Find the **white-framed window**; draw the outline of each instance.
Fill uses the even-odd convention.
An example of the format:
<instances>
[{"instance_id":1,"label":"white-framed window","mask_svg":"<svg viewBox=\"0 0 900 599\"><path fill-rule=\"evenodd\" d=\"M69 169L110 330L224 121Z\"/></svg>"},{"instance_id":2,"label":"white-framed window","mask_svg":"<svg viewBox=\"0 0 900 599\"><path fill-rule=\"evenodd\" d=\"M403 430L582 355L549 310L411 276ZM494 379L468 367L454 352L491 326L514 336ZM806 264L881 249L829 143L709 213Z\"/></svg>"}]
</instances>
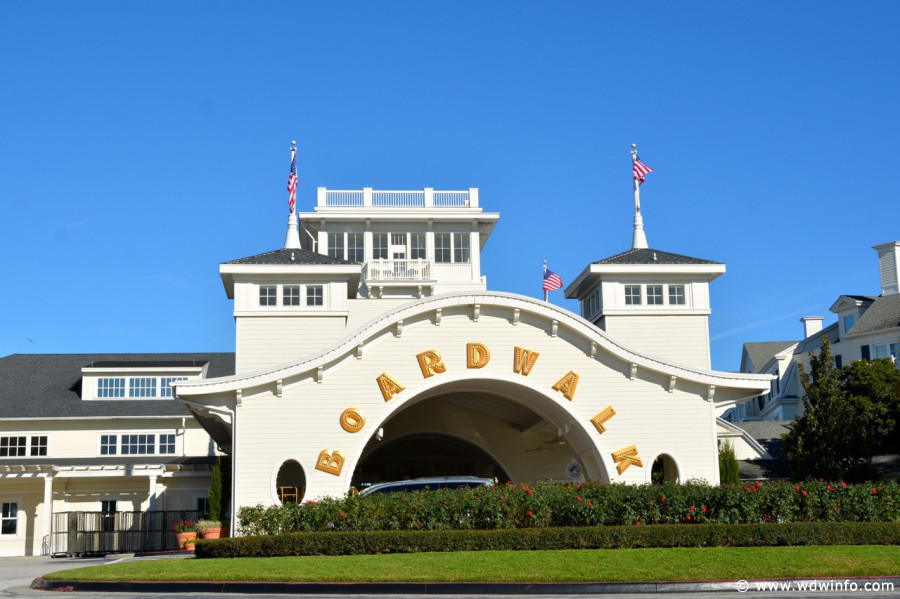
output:
<instances>
[{"instance_id":1,"label":"white-framed window","mask_svg":"<svg viewBox=\"0 0 900 599\"><path fill-rule=\"evenodd\" d=\"M647 305L663 305L663 285L647 285Z\"/></svg>"},{"instance_id":2,"label":"white-framed window","mask_svg":"<svg viewBox=\"0 0 900 599\"><path fill-rule=\"evenodd\" d=\"M259 287L259 306L273 306L277 305L277 287L273 285L265 285Z\"/></svg>"},{"instance_id":3,"label":"white-framed window","mask_svg":"<svg viewBox=\"0 0 900 599\"><path fill-rule=\"evenodd\" d=\"M327 234L328 242L328 256L333 258L344 259L345 235L343 232L332 232Z\"/></svg>"},{"instance_id":4,"label":"white-framed window","mask_svg":"<svg viewBox=\"0 0 900 599\"><path fill-rule=\"evenodd\" d=\"M415 260L418 259L426 259L426 237L424 233L410 233L410 258Z\"/></svg>"},{"instance_id":5,"label":"white-framed window","mask_svg":"<svg viewBox=\"0 0 900 599\"><path fill-rule=\"evenodd\" d=\"M345 259L350 262L357 263L361 263L365 261L364 238L364 233L346 233L346 244L347 250Z\"/></svg>"},{"instance_id":6,"label":"white-framed window","mask_svg":"<svg viewBox=\"0 0 900 599\"><path fill-rule=\"evenodd\" d=\"M300 306L300 285L286 285L283 287L282 298L282 305L287 306Z\"/></svg>"},{"instance_id":7,"label":"white-framed window","mask_svg":"<svg viewBox=\"0 0 900 599\"><path fill-rule=\"evenodd\" d=\"M131 377L129 383L129 397L135 398L157 397L157 378L153 377Z\"/></svg>"},{"instance_id":8,"label":"white-framed window","mask_svg":"<svg viewBox=\"0 0 900 599\"><path fill-rule=\"evenodd\" d=\"M306 306L324 306L324 289L323 285L306 285Z\"/></svg>"},{"instance_id":9,"label":"white-framed window","mask_svg":"<svg viewBox=\"0 0 900 599\"><path fill-rule=\"evenodd\" d=\"M159 454L176 454L176 434L159 434Z\"/></svg>"},{"instance_id":10,"label":"white-framed window","mask_svg":"<svg viewBox=\"0 0 900 599\"><path fill-rule=\"evenodd\" d=\"M842 321L843 321L844 330L845 334L854 326L855 322L855 315L850 314L843 317Z\"/></svg>"},{"instance_id":11,"label":"white-framed window","mask_svg":"<svg viewBox=\"0 0 900 599\"><path fill-rule=\"evenodd\" d=\"M156 438L155 434L123 434L121 437L121 455L140 455L155 454L155 448Z\"/></svg>"},{"instance_id":12,"label":"white-framed window","mask_svg":"<svg viewBox=\"0 0 900 599\"><path fill-rule=\"evenodd\" d=\"M48 436L44 435L31 435L30 440L29 455L33 457L47 456L48 452Z\"/></svg>"},{"instance_id":13,"label":"white-framed window","mask_svg":"<svg viewBox=\"0 0 900 599\"><path fill-rule=\"evenodd\" d=\"M600 299L599 294L599 289L596 289L582 301L582 314L584 318L589 319L596 315L599 310Z\"/></svg>"},{"instance_id":14,"label":"white-framed window","mask_svg":"<svg viewBox=\"0 0 900 599\"><path fill-rule=\"evenodd\" d=\"M118 435L101 435L100 440L100 455L117 455L118 451Z\"/></svg>"},{"instance_id":15,"label":"white-framed window","mask_svg":"<svg viewBox=\"0 0 900 599\"><path fill-rule=\"evenodd\" d=\"M27 436L23 435L19 436L6 436L0 437L0 457L22 457L26 455L27 451Z\"/></svg>"},{"instance_id":16,"label":"white-framed window","mask_svg":"<svg viewBox=\"0 0 900 599\"><path fill-rule=\"evenodd\" d=\"M388 233L373 233L373 259L388 259Z\"/></svg>"},{"instance_id":17,"label":"white-framed window","mask_svg":"<svg viewBox=\"0 0 900 599\"><path fill-rule=\"evenodd\" d=\"M0 505L0 535L8 535L13 536L17 534L18 510L17 502L3 502Z\"/></svg>"},{"instance_id":18,"label":"white-framed window","mask_svg":"<svg viewBox=\"0 0 900 599\"><path fill-rule=\"evenodd\" d=\"M453 233L454 257L453 261L456 263L466 263L470 262L470 235L467 233Z\"/></svg>"},{"instance_id":19,"label":"white-framed window","mask_svg":"<svg viewBox=\"0 0 900 599\"><path fill-rule=\"evenodd\" d=\"M685 289L684 285L668 285L668 300L670 305L685 305Z\"/></svg>"},{"instance_id":20,"label":"white-framed window","mask_svg":"<svg viewBox=\"0 0 900 599\"><path fill-rule=\"evenodd\" d=\"M626 305L639 305L642 303L641 298L641 285L625 285L625 301Z\"/></svg>"},{"instance_id":21,"label":"white-framed window","mask_svg":"<svg viewBox=\"0 0 900 599\"><path fill-rule=\"evenodd\" d=\"M872 345L872 359L878 359L892 358L896 366L900 357L900 343L892 343L886 344Z\"/></svg>"},{"instance_id":22,"label":"white-framed window","mask_svg":"<svg viewBox=\"0 0 900 599\"><path fill-rule=\"evenodd\" d=\"M162 377L160 380L160 397L167 397L171 398L173 395L172 386L171 388L172 383L187 380L187 377Z\"/></svg>"},{"instance_id":23,"label":"white-framed window","mask_svg":"<svg viewBox=\"0 0 900 599\"><path fill-rule=\"evenodd\" d=\"M104 377L97 380L97 396L100 398L121 398L125 397L125 377Z\"/></svg>"}]
</instances>

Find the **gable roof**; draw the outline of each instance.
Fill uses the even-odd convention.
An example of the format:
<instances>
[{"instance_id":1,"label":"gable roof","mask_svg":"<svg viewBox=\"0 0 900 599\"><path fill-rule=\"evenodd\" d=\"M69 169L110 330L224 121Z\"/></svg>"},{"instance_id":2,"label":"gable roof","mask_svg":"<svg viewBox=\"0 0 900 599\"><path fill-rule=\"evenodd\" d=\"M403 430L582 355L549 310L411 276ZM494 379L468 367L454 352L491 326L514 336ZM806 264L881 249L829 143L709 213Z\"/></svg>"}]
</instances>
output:
<instances>
[{"instance_id":1,"label":"gable roof","mask_svg":"<svg viewBox=\"0 0 900 599\"><path fill-rule=\"evenodd\" d=\"M893 294L877 298L863 313L847 334L847 336L853 336L892 329L900 327L900 294Z\"/></svg>"},{"instance_id":2,"label":"gable roof","mask_svg":"<svg viewBox=\"0 0 900 599\"><path fill-rule=\"evenodd\" d=\"M255 264L278 265L308 265L312 264L333 265L342 265L351 264L351 262L302 249L292 249L282 248L268 252L226 262L223 264Z\"/></svg>"},{"instance_id":3,"label":"gable roof","mask_svg":"<svg viewBox=\"0 0 900 599\"><path fill-rule=\"evenodd\" d=\"M796 344L796 341L773 341L771 342L749 342L744 344L742 362L741 366L743 371L745 364L745 360L749 361L749 366L753 369L749 372L760 373L762 369L775 355Z\"/></svg>"},{"instance_id":4,"label":"gable roof","mask_svg":"<svg viewBox=\"0 0 900 599\"><path fill-rule=\"evenodd\" d=\"M694 264L720 264L720 263L647 248L634 249L603 259L593 262L595 264L671 264L675 265Z\"/></svg>"},{"instance_id":5,"label":"gable roof","mask_svg":"<svg viewBox=\"0 0 900 599\"><path fill-rule=\"evenodd\" d=\"M816 333L799 342L797 349L795 350L795 354L805 354L811 351L818 351L822 346L822 341L824 337L828 337L829 341L833 345L839 341L839 332L838 323L835 322Z\"/></svg>"},{"instance_id":6,"label":"gable roof","mask_svg":"<svg viewBox=\"0 0 900 599\"><path fill-rule=\"evenodd\" d=\"M188 409L180 402L170 399L81 400L82 368L96 363L113 363L123 367L134 365L138 367L151 363L175 363L208 364L207 377L228 376L234 374L234 353L176 353L172 354L14 354L0 359L0 418L91 418L114 417L190 416Z\"/></svg>"}]
</instances>

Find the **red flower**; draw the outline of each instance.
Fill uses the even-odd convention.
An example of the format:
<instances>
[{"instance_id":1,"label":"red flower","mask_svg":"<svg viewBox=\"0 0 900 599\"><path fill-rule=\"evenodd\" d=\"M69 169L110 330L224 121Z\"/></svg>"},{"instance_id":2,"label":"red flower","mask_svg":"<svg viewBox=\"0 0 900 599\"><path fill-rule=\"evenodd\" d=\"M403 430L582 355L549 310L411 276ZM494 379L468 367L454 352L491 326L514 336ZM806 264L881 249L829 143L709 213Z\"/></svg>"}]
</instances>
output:
<instances>
[{"instance_id":1,"label":"red flower","mask_svg":"<svg viewBox=\"0 0 900 599\"><path fill-rule=\"evenodd\" d=\"M744 487L744 490L748 492L750 491L750 488L748 487Z\"/></svg>"},{"instance_id":2,"label":"red flower","mask_svg":"<svg viewBox=\"0 0 900 599\"><path fill-rule=\"evenodd\" d=\"M689 511L693 512L694 510L695 512L695 508L693 505L689 507Z\"/></svg>"},{"instance_id":3,"label":"red flower","mask_svg":"<svg viewBox=\"0 0 900 599\"><path fill-rule=\"evenodd\" d=\"M576 497L576 501L580 502L581 500L582 502L582 497L578 496Z\"/></svg>"},{"instance_id":4,"label":"red flower","mask_svg":"<svg viewBox=\"0 0 900 599\"><path fill-rule=\"evenodd\" d=\"M701 511L705 513L707 510L708 509L704 506L702 506L701 509Z\"/></svg>"},{"instance_id":5,"label":"red flower","mask_svg":"<svg viewBox=\"0 0 900 599\"><path fill-rule=\"evenodd\" d=\"M691 516L689 515L685 517L687 518L686 519L689 521L691 520Z\"/></svg>"},{"instance_id":6,"label":"red flower","mask_svg":"<svg viewBox=\"0 0 900 599\"><path fill-rule=\"evenodd\" d=\"M762 483L761 483L757 481L755 484L756 487L759 488L762 486Z\"/></svg>"},{"instance_id":7,"label":"red flower","mask_svg":"<svg viewBox=\"0 0 900 599\"><path fill-rule=\"evenodd\" d=\"M587 504L588 507L592 507L592 504L589 500Z\"/></svg>"},{"instance_id":8,"label":"red flower","mask_svg":"<svg viewBox=\"0 0 900 599\"><path fill-rule=\"evenodd\" d=\"M532 511L528 511L528 515L531 516L533 516L533 512Z\"/></svg>"},{"instance_id":9,"label":"red flower","mask_svg":"<svg viewBox=\"0 0 900 599\"><path fill-rule=\"evenodd\" d=\"M757 493L758 492L758 488L753 488L752 491L753 493Z\"/></svg>"},{"instance_id":10,"label":"red flower","mask_svg":"<svg viewBox=\"0 0 900 599\"><path fill-rule=\"evenodd\" d=\"M832 490L832 487L829 483L826 487L827 490Z\"/></svg>"},{"instance_id":11,"label":"red flower","mask_svg":"<svg viewBox=\"0 0 900 599\"><path fill-rule=\"evenodd\" d=\"M845 482L841 481L841 483L842 487L846 487L847 486Z\"/></svg>"},{"instance_id":12,"label":"red flower","mask_svg":"<svg viewBox=\"0 0 900 599\"><path fill-rule=\"evenodd\" d=\"M346 516L346 514L345 513L341 513L340 516L341 518L345 518Z\"/></svg>"},{"instance_id":13,"label":"red flower","mask_svg":"<svg viewBox=\"0 0 900 599\"><path fill-rule=\"evenodd\" d=\"M660 496L660 501L663 502L667 501L666 500L666 499L663 495L661 498Z\"/></svg>"},{"instance_id":14,"label":"red flower","mask_svg":"<svg viewBox=\"0 0 900 599\"><path fill-rule=\"evenodd\" d=\"M837 511L838 508L836 506L832 508L834 509L832 510Z\"/></svg>"},{"instance_id":15,"label":"red flower","mask_svg":"<svg viewBox=\"0 0 900 599\"><path fill-rule=\"evenodd\" d=\"M531 494L533 494L533 490L531 489L525 489L525 492L530 495Z\"/></svg>"},{"instance_id":16,"label":"red flower","mask_svg":"<svg viewBox=\"0 0 900 599\"><path fill-rule=\"evenodd\" d=\"M640 521L636 521L636 525L639 526L641 525L641 522Z\"/></svg>"},{"instance_id":17,"label":"red flower","mask_svg":"<svg viewBox=\"0 0 900 599\"><path fill-rule=\"evenodd\" d=\"M808 496L806 495L808 494L806 490L803 490L802 493L804 496Z\"/></svg>"},{"instance_id":18,"label":"red flower","mask_svg":"<svg viewBox=\"0 0 900 599\"><path fill-rule=\"evenodd\" d=\"M877 494L877 489L873 488L871 492L873 495Z\"/></svg>"},{"instance_id":19,"label":"red flower","mask_svg":"<svg viewBox=\"0 0 900 599\"><path fill-rule=\"evenodd\" d=\"M819 478L818 481L820 482L824 482L824 479L823 478Z\"/></svg>"},{"instance_id":20,"label":"red flower","mask_svg":"<svg viewBox=\"0 0 900 599\"><path fill-rule=\"evenodd\" d=\"M577 484L576 486L577 487L575 488L580 490L581 489L581 485L579 484Z\"/></svg>"},{"instance_id":21,"label":"red flower","mask_svg":"<svg viewBox=\"0 0 900 599\"><path fill-rule=\"evenodd\" d=\"M796 486L795 489L795 491L800 491L800 487L798 486Z\"/></svg>"}]
</instances>

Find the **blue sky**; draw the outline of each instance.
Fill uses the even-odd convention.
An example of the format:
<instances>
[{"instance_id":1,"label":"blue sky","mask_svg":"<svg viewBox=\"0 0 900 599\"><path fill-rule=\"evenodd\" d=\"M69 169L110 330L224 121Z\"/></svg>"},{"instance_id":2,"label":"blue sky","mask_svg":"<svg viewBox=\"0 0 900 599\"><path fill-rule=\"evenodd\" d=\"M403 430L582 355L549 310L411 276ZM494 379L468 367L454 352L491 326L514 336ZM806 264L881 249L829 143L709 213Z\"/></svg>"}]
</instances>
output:
<instances>
[{"instance_id":1,"label":"blue sky","mask_svg":"<svg viewBox=\"0 0 900 599\"><path fill-rule=\"evenodd\" d=\"M645 224L650 247L727 263L727 273L712 284L711 346L714 369L737 370L743 342L799 338L801 315L832 315L827 309L841 293L879 294L875 244L900 239L900 118L897 111L900 3L575 2L0 2L0 204L3 208L0 353L232 351L235 337L231 309L216 271L220 262L279 248L284 238L289 141L298 139L299 210L311 210L317 188L480 189L482 205L502 217L482 255L489 288L539 297L542 259L569 284L587 263L630 249L632 209L629 145L637 142L644 162L655 169L641 190ZM557 291L550 301L578 310Z\"/></svg>"}]
</instances>

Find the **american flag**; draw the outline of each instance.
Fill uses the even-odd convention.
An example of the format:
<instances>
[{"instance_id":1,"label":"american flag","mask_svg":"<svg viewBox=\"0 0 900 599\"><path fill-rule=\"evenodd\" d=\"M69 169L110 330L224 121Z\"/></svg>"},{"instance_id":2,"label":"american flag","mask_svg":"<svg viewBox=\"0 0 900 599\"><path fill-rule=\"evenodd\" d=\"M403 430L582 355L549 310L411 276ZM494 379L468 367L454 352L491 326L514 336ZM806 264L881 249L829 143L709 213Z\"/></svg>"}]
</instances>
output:
<instances>
[{"instance_id":1,"label":"american flag","mask_svg":"<svg viewBox=\"0 0 900 599\"><path fill-rule=\"evenodd\" d=\"M289 205L290 213L293 214L295 208L296 198L296 191L298 180L296 166L296 155L292 151L292 156L289 179L287 189L289 192Z\"/></svg>"},{"instance_id":2,"label":"american flag","mask_svg":"<svg viewBox=\"0 0 900 599\"><path fill-rule=\"evenodd\" d=\"M633 173L634 179L638 181L640 185L645 181L644 176L653 171L653 169L647 166L635 155L633 163Z\"/></svg>"},{"instance_id":3,"label":"american flag","mask_svg":"<svg viewBox=\"0 0 900 599\"><path fill-rule=\"evenodd\" d=\"M560 289L563 287L563 283L560 277L556 274L549 270L545 270L544 274L543 285L543 290L547 291L551 291Z\"/></svg>"}]
</instances>

